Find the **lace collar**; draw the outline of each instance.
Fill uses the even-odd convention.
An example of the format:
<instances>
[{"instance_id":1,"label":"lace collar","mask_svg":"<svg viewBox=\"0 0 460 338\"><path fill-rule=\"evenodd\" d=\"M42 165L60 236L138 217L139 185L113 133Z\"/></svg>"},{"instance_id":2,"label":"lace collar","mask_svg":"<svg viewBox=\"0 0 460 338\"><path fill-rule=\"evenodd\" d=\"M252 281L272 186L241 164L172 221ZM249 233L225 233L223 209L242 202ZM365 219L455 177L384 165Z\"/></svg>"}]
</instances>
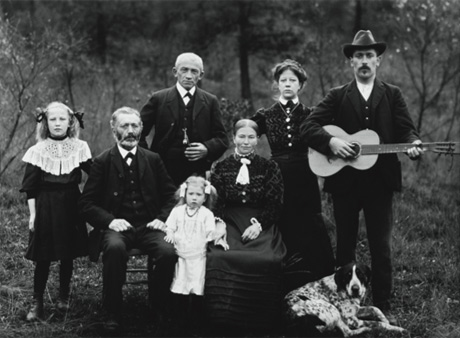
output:
<instances>
[{"instance_id":1,"label":"lace collar","mask_svg":"<svg viewBox=\"0 0 460 338\"><path fill-rule=\"evenodd\" d=\"M239 153L235 147L235 151L233 155L234 157L237 161L241 161L241 159L246 158L244 159L252 160L255 156L255 151L252 151L252 152L248 154L244 154L244 155Z\"/></svg>"},{"instance_id":2,"label":"lace collar","mask_svg":"<svg viewBox=\"0 0 460 338\"><path fill-rule=\"evenodd\" d=\"M62 140L54 140L48 137L46 140L38 142L37 144L28 149L23 158L23 161L39 167L44 171L57 176L63 174L67 174L84 162L91 158L91 152L86 142L73 138L66 138Z\"/></svg>"}]
</instances>

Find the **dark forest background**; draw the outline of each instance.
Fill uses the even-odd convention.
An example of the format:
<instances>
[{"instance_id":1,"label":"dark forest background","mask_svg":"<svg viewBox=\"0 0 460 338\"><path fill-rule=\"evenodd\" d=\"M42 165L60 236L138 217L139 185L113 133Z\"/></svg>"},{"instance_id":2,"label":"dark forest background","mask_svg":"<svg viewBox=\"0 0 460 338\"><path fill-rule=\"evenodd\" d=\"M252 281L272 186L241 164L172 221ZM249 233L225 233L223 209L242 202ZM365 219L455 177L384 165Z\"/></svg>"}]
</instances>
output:
<instances>
[{"instance_id":1,"label":"dark forest background","mask_svg":"<svg viewBox=\"0 0 460 338\"><path fill-rule=\"evenodd\" d=\"M27 324L25 317L31 302L34 264L23 257L28 241L28 209L25 197L19 190L24 169L21 159L26 149L35 143L35 109L56 100L66 102L71 108L84 112L85 128L81 134L95 156L114 142L109 126L109 118L114 110L125 105L140 109L153 92L176 83L171 71L178 54L189 50L198 54L204 59L205 75L199 86L219 96L227 129L239 117L251 115L260 107L271 105L276 94L272 87L271 68L286 57L298 60L309 73L308 84L301 94L302 103L312 106L319 102L331 87L350 81L353 76L349 63L342 54L341 46L352 41L357 29L371 29L376 40L389 43L377 76L401 88L423 141L460 141L460 0L329 0L315 1L275 0L253 1L84 1L0 0L0 338L36 337L102 337L100 303L102 287L101 266L82 258L75 260L71 294L71 310L65 313L54 312L55 293L58 287L59 264L53 264L46 292L45 321ZM412 338L460 338L460 181L459 158L427 152L420 161L413 162L401 154L404 190L395 196L393 246L395 281L394 314ZM148 309L146 287L142 285L125 287L126 337L169 336L168 332L160 332ZM323 212L332 243L335 247L335 229L329 196L322 194ZM369 263L370 259L364 224L361 220L357 251L360 262ZM384 332L371 332L365 338L393 338ZM269 155L267 143L261 142L263 155ZM282 332L272 332L271 337L283 336Z\"/></svg>"},{"instance_id":2,"label":"dark forest background","mask_svg":"<svg viewBox=\"0 0 460 338\"><path fill-rule=\"evenodd\" d=\"M460 14L460 2L452 0L363 0L284 1L276 0L252 1L81 1L73 0L51 1L34 0L30 1L1 0L0 8L0 180L23 169L19 161L27 147L34 143L35 109L55 100L66 102L73 109L85 112L85 128L81 137L89 142L95 155L112 143L108 120L115 108L125 105L140 109L152 92L174 84L175 80L171 71L177 54L191 50L204 58L205 76L200 86L222 99L222 108L227 125L240 116L252 115L257 108L273 103L271 68L285 58L294 58L305 67L309 75L308 85L301 94L301 100L308 105L315 105L332 87L352 80L352 70L341 51L342 44L351 42L358 29L370 29L377 41L385 41L389 45L378 74L382 79L401 87L413 118L425 141L458 140L459 130L460 47L458 18Z\"/></svg>"}]
</instances>

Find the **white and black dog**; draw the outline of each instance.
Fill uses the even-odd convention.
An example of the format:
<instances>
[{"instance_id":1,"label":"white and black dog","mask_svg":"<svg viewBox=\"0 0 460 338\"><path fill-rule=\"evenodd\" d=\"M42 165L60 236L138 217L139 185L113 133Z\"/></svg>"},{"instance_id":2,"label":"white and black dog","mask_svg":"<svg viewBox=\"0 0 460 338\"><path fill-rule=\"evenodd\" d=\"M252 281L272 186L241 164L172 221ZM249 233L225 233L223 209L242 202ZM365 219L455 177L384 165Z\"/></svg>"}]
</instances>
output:
<instances>
[{"instance_id":1,"label":"white and black dog","mask_svg":"<svg viewBox=\"0 0 460 338\"><path fill-rule=\"evenodd\" d=\"M407 332L403 328L391 325L380 309L373 306L360 306L365 295L371 274L370 267L352 262L340 268L333 274L316 281L308 283L303 286L288 293L284 299L288 333L295 335L306 335L304 331L321 333L332 333L340 330L345 338L374 330L383 330L402 333ZM311 331L311 327L316 330Z\"/></svg>"}]
</instances>

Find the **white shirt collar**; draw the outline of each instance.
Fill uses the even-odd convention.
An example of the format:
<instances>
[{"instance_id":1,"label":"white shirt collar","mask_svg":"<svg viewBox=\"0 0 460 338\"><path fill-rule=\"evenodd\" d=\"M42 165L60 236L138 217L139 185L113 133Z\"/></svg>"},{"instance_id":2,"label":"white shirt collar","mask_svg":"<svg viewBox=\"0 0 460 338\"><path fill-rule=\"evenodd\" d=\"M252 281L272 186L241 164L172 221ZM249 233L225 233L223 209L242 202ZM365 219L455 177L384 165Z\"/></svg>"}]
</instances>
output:
<instances>
[{"instance_id":1,"label":"white shirt collar","mask_svg":"<svg viewBox=\"0 0 460 338\"><path fill-rule=\"evenodd\" d=\"M363 97L364 97L366 101L368 100L370 96L373 89L374 83L374 81L368 84L364 84L357 81L357 85L358 89Z\"/></svg>"},{"instance_id":2,"label":"white shirt collar","mask_svg":"<svg viewBox=\"0 0 460 338\"><path fill-rule=\"evenodd\" d=\"M136 155L137 149L137 147L135 147L129 151L123 148L119 145L117 144L118 149L120 153L120 154L122 157L124 159L128 153L129 152L130 152L134 155Z\"/></svg>"},{"instance_id":3,"label":"white shirt collar","mask_svg":"<svg viewBox=\"0 0 460 338\"><path fill-rule=\"evenodd\" d=\"M289 100L287 100L282 97L281 98L280 96L279 101L281 104L286 105L288 101ZM295 97L295 98L291 100L295 105L299 102L299 98L297 97Z\"/></svg>"},{"instance_id":4,"label":"white shirt collar","mask_svg":"<svg viewBox=\"0 0 460 338\"><path fill-rule=\"evenodd\" d=\"M196 86L193 87L189 90L188 91L184 88L177 82L176 85L176 87L181 97L183 98L187 92L191 92L189 93L193 96L196 90Z\"/></svg>"}]
</instances>

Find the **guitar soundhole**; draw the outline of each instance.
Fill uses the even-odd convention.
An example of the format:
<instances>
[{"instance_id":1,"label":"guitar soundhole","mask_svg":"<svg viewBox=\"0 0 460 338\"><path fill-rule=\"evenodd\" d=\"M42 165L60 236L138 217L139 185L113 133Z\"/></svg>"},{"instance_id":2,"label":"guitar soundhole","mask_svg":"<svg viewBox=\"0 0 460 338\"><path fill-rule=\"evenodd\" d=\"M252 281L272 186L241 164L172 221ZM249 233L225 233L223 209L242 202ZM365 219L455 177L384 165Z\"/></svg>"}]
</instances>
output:
<instances>
[{"instance_id":1,"label":"guitar soundhole","mask_svg":"<svg viewBox=\"0 0 460 338\"><path fill-rule=\"evenodd\" d=\"M354 158L358 158L356 157L360 156L361 152L361 148L360 144L356 142L352 142L352 146L351 147L353 150L355 154L355 155L351 157Z\"/></svg>"}]
</instances>

